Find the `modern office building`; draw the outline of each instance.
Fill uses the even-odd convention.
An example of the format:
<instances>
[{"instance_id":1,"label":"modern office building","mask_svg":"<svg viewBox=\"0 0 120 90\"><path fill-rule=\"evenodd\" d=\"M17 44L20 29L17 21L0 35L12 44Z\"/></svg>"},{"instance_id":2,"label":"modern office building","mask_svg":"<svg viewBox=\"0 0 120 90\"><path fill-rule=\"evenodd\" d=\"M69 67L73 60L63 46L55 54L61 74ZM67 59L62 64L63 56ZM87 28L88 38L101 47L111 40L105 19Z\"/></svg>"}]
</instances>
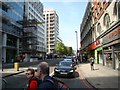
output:
<instances>
[{"instance_id":1,"label":"modern office building","mask_svg":"<svg viewBox=\"0 0 120 90\"><path fill-rule=\"evenodd\" d=\"M55 46L58 41L62 41L59 37L59 18L55 10L53 9L45 9L44 12L44 17L46 26L47 36L47 54L55 53Z\"/></svg>"},{"instance_id":2,"label":"modern office building","mask_svg":"<svg viewBox=\"0 0 120 90\"><path fill-rule=\"evenodd\" d=\"M90 5L92 6L88 9L85 11L89 13L86 15L90 15L90 17L88 16L85 18L83 18L83 24L82 22L80 30L81 32L81 43L82 47L81 49L81 53L84 54L88 55L87 57L93 56L98 64L103 64L101 65L107 66L114 69L118 69L119 68L120 56L120 0L119 2L114 1L108 2L99 2L96 0L96 1L89 3L87 7ZM86 21L86 18L91 20L92 22L93 23L86 22L84 24L84 21ZM85 25L90 26L91 26L91 29L86 29ZM90 18L92 15L92 19ZM90 8L90 13L89 11ZM89 33L90 32L92 33ZM88 40L90 41L87 41Z\"/></svg>"},{"instance_id":3,"label":"modern office building","mask_svg":"<svg viewBox=\"0 0 120 90\"><path fill-rule=\"evenodd\" d=\"M24 20L24 24L23 28L24 26L23 41L23 54L24 52L29 61L29 58L33 57L42 58L45 56L46 52L46 42L45 44L46 40L45 41L46 37L46 34L44 21L43 14L43 4L40 1L36 2L25 2L25 7Z\"/></svg>"},{"instance_id":4,"label":"modern office building","mask_svg":"<svg viewBox=\"0 0 120 90\"><path fill-rule=\"evenodd\" d=\"M0 7L0 19L1 17L0 23L2 23L0 27L3 29L1 30L0 31L1 33L2 31L2 59L3 61L8 63L10 62L14 62L16 59L16 55L20 53L21 53L22 49L21 41L22 35L22 25L21 25L17 22L23 20L23 9L24 11L23 7L24 3L22 2L0 2L2 7L1 9Z\"/></svg>"}]
</instances>

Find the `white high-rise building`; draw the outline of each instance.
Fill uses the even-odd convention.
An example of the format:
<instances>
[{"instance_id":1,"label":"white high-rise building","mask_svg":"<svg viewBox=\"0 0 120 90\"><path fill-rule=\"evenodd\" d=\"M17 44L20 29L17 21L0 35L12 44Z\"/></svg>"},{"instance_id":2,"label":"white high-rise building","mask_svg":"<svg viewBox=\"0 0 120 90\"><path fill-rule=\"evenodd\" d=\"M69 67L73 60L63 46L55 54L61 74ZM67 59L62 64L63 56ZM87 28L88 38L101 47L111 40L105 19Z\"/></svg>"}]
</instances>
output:
<instances>
[{"instance_id":1,"label":"white high-rise building","mask_svg":"<svg viewBox=\"0 0 120 90\"><path fill-rule=\"evenodd\" d=\"M28 54L28 57L35 57L33 56L37 57L35 56L39 57L43 57L45 55L46 51L46 43L44 42L46 42L45 38L46 40L45 33L46 35L45 29L45 25L44 23L40 23L40 22L44 22L43 13L43 5L40 1L38 2L25 2L25 19L28 21L26 22L33 21L35 22L30 24L28 22L28 25L23 27L25 27L24 31L25 29L24 34L24 39L25 45L23 45L24 47L24 52Z\"/></svg>"},{"instance_id":2,"label":"white high-rise building","mask_svg":"<svg viewBox=\"0 0 120 90\"><path fill-rule=\"evenodd\" d=\"M61 39L60 41L59 34L59 18L55 10L53 9L45 9L44 12L45 25L47 26L45 26L46 28L47 33L46 31L47 35L46 33L47 37L47 54L54 53L55 53L55 47L56 43L62 41Z\"/></svg>"}]
</instances>

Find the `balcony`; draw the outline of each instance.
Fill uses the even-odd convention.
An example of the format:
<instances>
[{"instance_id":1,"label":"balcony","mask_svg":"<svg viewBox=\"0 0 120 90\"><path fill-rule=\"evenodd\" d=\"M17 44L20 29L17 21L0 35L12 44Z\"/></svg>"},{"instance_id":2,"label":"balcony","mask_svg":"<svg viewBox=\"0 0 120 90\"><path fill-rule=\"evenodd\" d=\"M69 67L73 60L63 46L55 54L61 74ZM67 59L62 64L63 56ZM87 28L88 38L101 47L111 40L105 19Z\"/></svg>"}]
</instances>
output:
<instances>
[{"instance_id":1,"label":"balcony","mask_svg":"<svg viewBox=\"0 0 120 90\"><path fill-rule=\"evenodd\" d=\"M32 42L34 41L30 42L26 42L26 46L27 44L28 46L31 45L38 45L38 42Z\"/></svg>"},{"instance_id":2,"label":"balcony","mask_svg":"<svg viewBox=\"0 0 120 90\"><path fill-rule=\"evenodd\" d=\"M36 35L37 34L37 30L36 27L28 27L24 28L24 33L32 33Z\"/></svg>"},{"instance_id":3,"label":"balcony","mask_svg":"<svg viewBox=\"0 0 120 90\"><path fill-rule=\"evenodd\" d=\"M54 42L56 40L54 39L50 39L50 42Z\"/></svg>"},{"instance_id":4,"label":"balcony","mask_svg":"<svg viewBox=\"0 0 120 90\"><path fill-rule=\"evenodd\" d=\"M37 38L37 35L31 32L25 32L23 36L25 38Z\"/></svg>"},{"instance_id":5,"label":"balcony","mask_svg":"<svg viewBox=\"0 0 120 90\"><path fill-rule=\"evenodd\" d=\"M50 31L50 35L54 35L55 33L56 32Z\"/></svg>"}]
</instances>

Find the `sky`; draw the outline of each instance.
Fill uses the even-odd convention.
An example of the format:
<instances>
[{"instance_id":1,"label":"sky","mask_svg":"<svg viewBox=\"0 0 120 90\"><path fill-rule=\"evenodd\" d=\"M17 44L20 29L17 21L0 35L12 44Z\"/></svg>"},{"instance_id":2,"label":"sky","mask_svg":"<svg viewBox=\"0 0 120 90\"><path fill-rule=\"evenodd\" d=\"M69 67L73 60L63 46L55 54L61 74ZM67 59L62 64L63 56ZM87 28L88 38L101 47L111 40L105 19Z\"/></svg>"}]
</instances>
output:
<instances>
[{"instance_id":1,"label":"sky","mask_svg":"<svg viewBox=\"0 0 120 90\"><path fill-rule=\"evenodd\" d=\"M55 10L59 17L59 35L61 38L65 46L68 46L73 48L73 50L76 50L77 48L76 35L75 31L79 32L77 33L78 37L78 49L80 45L79 42L80 44L80 25L82 21L86 8L87 4L87 0L86 2L64 2L60 1L62 2L42 2L44 6L44 8L51 8L55 9Z\"/></svg>"}]
</instances>

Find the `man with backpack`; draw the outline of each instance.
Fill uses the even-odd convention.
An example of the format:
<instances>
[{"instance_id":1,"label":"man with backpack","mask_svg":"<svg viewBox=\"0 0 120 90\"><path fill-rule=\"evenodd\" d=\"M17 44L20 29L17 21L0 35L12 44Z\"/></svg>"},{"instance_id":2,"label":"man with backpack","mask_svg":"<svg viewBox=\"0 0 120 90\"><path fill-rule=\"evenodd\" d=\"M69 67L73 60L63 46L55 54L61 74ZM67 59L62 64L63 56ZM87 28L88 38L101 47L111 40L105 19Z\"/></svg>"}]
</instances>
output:
<instances>
[{"instance_id":1,"label":"man with backpack","mask_svg":"<svg viewBox=\"0 0 120 90\"><path fill-rule=\"evenodd\" d=\"M39 79L34 76L35 72L34 69L30 68L29 68L25 71L27 72L25 73L28 80L27 87L27 89L25 90L37 90L38 89L39 81L41 80L37 80Z\"/></svg>"},{"instance_id":2,"label":"man with backpack","mask_svg":"<svg viewBox=\"0 0 120 90\"><path fill-rule=\"evenodd\" d=\"M38 90L62 90L62 89L60 89L60 85L62 85L64 89L64 90L68 90L68 86L65 84L50 76L49 76L49 66L47 62L42 62L38 65L37 70L39 77L42 80L42 83L41 84L39 84ZM67 88L67 89L64 88ZM66 87L65 87L66 86Z\"/></svg>"}]
</instances>

